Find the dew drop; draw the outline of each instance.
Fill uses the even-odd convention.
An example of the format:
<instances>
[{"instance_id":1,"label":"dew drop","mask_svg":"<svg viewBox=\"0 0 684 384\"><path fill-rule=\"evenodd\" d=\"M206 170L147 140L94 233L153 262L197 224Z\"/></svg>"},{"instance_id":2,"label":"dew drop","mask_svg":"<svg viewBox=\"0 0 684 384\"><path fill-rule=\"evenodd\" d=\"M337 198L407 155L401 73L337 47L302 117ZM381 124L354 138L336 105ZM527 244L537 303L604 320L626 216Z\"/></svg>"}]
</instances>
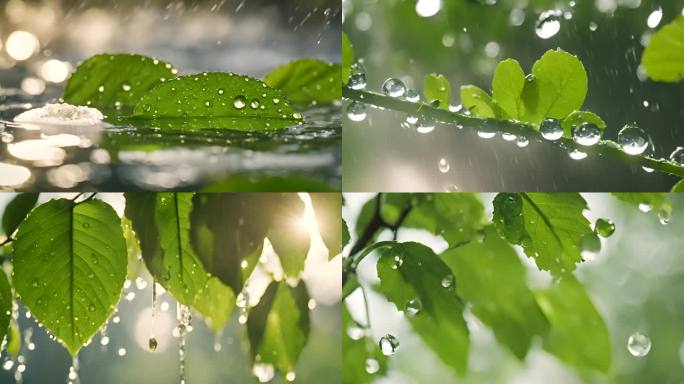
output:
<instances>
[{"instance_id":1,"label":"dew drop","mask_svg":"<svg viewBox=\"0 0 684 384\"><path fill-rule=\"evenodd\" d=\"M349 326L346 331L347 335L353 340L360 340L365 334L365 329L361 327L356 324L352 324L354 325Z\"/></svg>"},{"instance_id":2,"label":"dew drop","mask_svg":"<svg viewBox=\"0 0 684 384\"><path fill-rule=\"evenodd\" d=\"M219 95L223 95L224 94L224 90L221 88L219 88L217 92L218 92Z\"/></svg>"},{"instance_id":3,"label":"dew drop","mask_svg":"<svg viewBox=\"0 0 684 384\"><path fill-rule=\"evenodd\" d=\"M119 348L117 352L120 357L121 355L121 357L125 356L127 352L126 349L122 347L123 348Z\"/></svg>"},{"instance_id":4,"label":"dew drop","mask_svg":"<svg viewBox=\"0 0 684 384\"><path fill-rule=\"evenodd\" d=\"M441 282L441 286L444 288L450 289L454 287L454 285L455 279L453 275L449 274L443 278Z\"/></svg>"},{"instance_id":5,"label":"dew drop","mask_svg":"<svg viewBox=\"0 0 684 384\"><path fill-rule=\"evenodd\" d=\"M293 382L296 378L296 373L292 371L286 373L285 378L288 382Z\"/></svg>"},{"instance_id":6,"label":"dew drop","mask_svg":"<svg viewBox=\"0 0 684 384\"><path fill-rule=\"evenodd\" d=\"M416 316L422 309L422 303L420 299L419 298L415 298L410 300L406 303L405 310L404 310L407 316L412 317Z\"/></svg>"},{"instance_id":7,"label":"dew drop","mask_svg":"<svg viewBox=\"0 0 684 384\"><path fill-rule=\"evenodd\" d=\"M574 127L572 131L573 139L577 144L584 146L592 146L598 143L601 138L601 130L595 124L591 123L584 123L577 127Z\"/></svg>"},{"instance_id":8,"label":"dew drop","mask_svg":"<svg viewBox=\"0 0 684 384\"><path fill-rule=\"evenodd\" d=\"M447 173L450 169L450 165L448 161L444 158L443 158L439 160L439 162L438 167L440 172L443 173Z\"/></svg>"},{"instance_id":9,"label":"dew drop","mask_svg":"<svg viewBox=\"0 0 684 384\"><path fill-rule=\"evenodd\" d=\"M131 86L129 84L125 83L123 84L122 85L122 90L125 91L129 91L131 90Z\"/></svg>"},{"instance_id":10,"label":"dew drop","mask_svg":"<svg viewBox=\"0 0 684 384\"><path fill-rule=\"evenodd\" d=\"M551 141L555 141L560 139L563 135L563 129L561 123L558 119L548 118L541 122L540 128L540 132L542 136L545 140Z\"/></svg>"},{"instance_id":11,"label":"dew drop","mask_svg":"<svg viewBox=\"0 0 684 384\"><path fill-rule=\"evenodd\" d=\"M516 141L516 145L521 148L527 147L529 144L529 139L523 136L519 136Z\"/></svg>"},{"instance_id":12,"label":"dew drop","mask_svg":"<svg viewBox=\"0 0 684 384\"><path fill-rule=\"evenodd\" d=\"M624 152L630 155L641 155L648 148L649 141L645 132L640 128L632 124L627 124L619 131L617 141Z\"/></svg>"},{"instance_id":13,"label":"dew drop","mask_svg":"<svg viewBox=\"0 0 684 384\"><path fill-rule=\"evenodd\" d=\"M380 367L379 362L374 358L370 357L365 360L365 369L367 373L372 375L373 374L377 373L379 371Z\"/></svg>"},{"instance_id":14,"label":"dew drop","mask_svg":"<svg viewBox=\"0 0 684 384\"><path fill-rule=\"evenodd\" d=\"M627 347L629 353L636 357L643 357L647 355L650 351L652 345L650 338L646 335L642 334L637 331L628 338Z\"/></svg>"},{"instance_id":15,"label":"dew drop","mask_svg":"<svg viewBox=\"0 0 684 384\"><path fill-rule=\"evenodd\" d=\"M569 155L571 159L576 160L581 160L586 158L588 154L577 149L573 149L569 151Z\"/></svg>"},{"instance_id":16,"label":"dew drop","mask_svg":"<svg viewBox=\"0 0 684 384\"><path fill-rule=\"evenodd\" d=\"M246 105L246 99L244 96L240 95L238 96L236 96L233 101L233 104L236 109L243 109Z\"/></svg>"},{"instance_id":17,"label":"dew drop","mask_svg":"<svg viewBox=\"0 0 684 384\"><path fill-rule=\"evenodd\" d=\"M406 87L404 83L400 80L395 78L389 78L382 84L382 90L385 95L392 97L399 97L403 96L406 92Z\"/></svg>"},{"instance_id":18,"label":"dew drop","mask_svg":"<svg viewBox=\"0 0 684 384\"><path fill-rule=\"evenodd\" d=\"M610 237L614 233L615 229L615 225L611 220L607 219L600 218L595 222L594 231L600 236L605 238Z\"/></svg>"},{"instance_id":19,"label":"dew drop","mask_svg":"<svg viewBox=\"0 0 684 384\"><path fill-rule=\"evenodd\" d=\"M365 89L367 85L367 81L365 73L355 73L350 76L348 84L349 88L356 90L360 90Z\"/></svg>"},{"instance_id":20,"label":"dew drop","mask_svg":"<svg viewBox=\"0 0 684 384\"><path fill-rule=\"evenodd\" d=\"M403 265L403 258L400 256L395 256L394 258L394 262L392 266L392 269L396 269L395 270L399 268Z\"/></svg>"},{"instance_id":21,"label":"dew drop","mask_svg":"<svg viewBox=\"0 0 684 384\"><path fill-rule=\"evenodd\" d=\"M382 353L386 356L390 356L395 354L398 347L400 343L396 337L390 334L388 334L380 338L379 342L379 346Z\"/></svg>"},{"instance_id":22,"label":"dew drop","mask_svg":"<svg viewBox=\"0 0 684 384\"><path fill-rule=\"evenodd\" d=\"M102 84L101 86L98 87L98 92L103 93L105 88Z\"/></svg>"}]
</instances>

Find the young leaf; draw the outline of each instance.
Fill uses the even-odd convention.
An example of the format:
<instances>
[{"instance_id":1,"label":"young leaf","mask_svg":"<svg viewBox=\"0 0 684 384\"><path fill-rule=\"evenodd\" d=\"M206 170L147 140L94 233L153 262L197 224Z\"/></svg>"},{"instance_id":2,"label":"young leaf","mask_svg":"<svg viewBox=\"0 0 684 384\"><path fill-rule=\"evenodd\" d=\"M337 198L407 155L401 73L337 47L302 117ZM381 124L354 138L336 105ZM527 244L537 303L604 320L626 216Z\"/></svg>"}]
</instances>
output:
<instances>
[{"instance_id":1,"label":"young leaf","mask_svg":"<svg viewBox=\"0 0 684 384\"><path fill-rule=\"evenodd\" d=\"M494 200L494 213L493 220L499 232L507 238L511 243L521 245L527 256L534 258L539 269L549 271L556 276L571 272L575 269L575 264L582 261L580 244L588 236L595 236L587 219L583 215L583 210L587 208L585 200L577 193L500 193Z\"/></svg>"},{"instance_id":2,"label":"young leaf","mask_svg":"<svg viewBox=\"0 0 684 384\"><path fill-rule=\"evenodd\" d=\"M471 85L461 86L461 101L463 106L476 116L486 118L495 118L499 116L498 109L491 97L483 90L476 86Z\"/></svg>"},{"instance_id":3,"label":"young leaf","mask_svg":"<svg viewBox=\"0 0 684 384\"><path fill-rule=\"evenodd\" d=\"M347 37L346 33L342 32L342 85L346 84L351 74L351 66L354 61L354 53L353 48Z\"/></svg>"},{"instance_id":4,"label":"young leaf","mask_svg":"<svg viewBox=\"0 0 684 384\"><path fill-rule=\"evenodd\" d=\"M309 311L307 306L309 298L305 285L301 281L295 288L291 287L284 282L272 282L267 288L258 305L251 310L247 323L247 328L253 363L258 364L269 364L284 373L293 372L298 358L307 341L310 330Z\"/></svg>"},{"instance_id":5,"label":"young leaf","mask_svg":"<svg viewBox=\"0 0 684 384\"><path fill-rule=\"evenodd\" d=\"M544 349L557 356L563 361L582 369L595 369L605 372L609 370L611 363L611 344L607 328L601 316L594 306L582 285L573 276L569 275L563 277L548 290L537 292L536 295L539 305L550 322L550 331L544 339Z\"/></svg>"},{"instance_id":6,"label":"young leaf","mask_svg":"<svg viewBox=\"0 0 684 384\"><path fill-rule=\"evenodd\" d=\"M500 62L496 69L492 83L492 95L494 100L504 113L504 117L511 119L521 119L523 116L523 110L521 96L525 83L525 75L519 63L513 59L507 59Z\"/></svg>"},{"instance_id":7,"label":"young leaf","mask_svg":"<svg viewBox=\"0 0 684 384\"><path fill-rule=\"evenodd\" d=\"M562 121L562 125L565 138L572 138L572 129L573 127L582 125L584 123L591 123L597 126L602 132L605 131L606 123L597 115L591 112L585 111L574 111L569 115Z\"/></svg>"},{"instance_id":8,"label":"young leaf","mask_svg":"<svg viewBox=\"0 0 684 384\"><path fill-rule=\"evenodd\" d=\"M68 103L78 105L85 105L107 110L121 109L123 112L132 109L144 94L159 83L176 77L176 72L168 63L155 59L139 55L123 54L100 54L91 57L79 65L68 81L63 98Z\"/></svg>"},{"instance_id":9,"label":"young leaf","mask_svg":"<svg viewBox=\"0 0 684 384\"><path fill-rule=\"evenodd\" d=\"M33 208L38 200L39 193L21 193L12 199L6 206L2 216L2 227L4 232L7 237L11 236L19 225Z\"/></svg>"},{"instance_id":10,"label":"young leaf","mask_svg":"<svg viewBox=\"0 0 684 384\"><path fill-rule=\"evenodd\" d=\"M653 212L659 215L664 215L669 216L672 210L672 206L667 193L612 193L615 197L624 202L638 208L644 212Z\"/></svg>"},{"instance_id":11,"label":"young leaf","mask_svg":"<svg viewBox=\"0 0 684 384\"><path fill-rule=\"evenodd\" d=\"M330 260L342 252L342 218L341 214L342 204L342 195L339 193L310 193L314 211L317 221L319 233L328 250L328 256Z\"/></svg>"},{"instance_id":12,"label":"young leaf","mask_svg":"<svg viewBox=\"0 0 684 384\"><path fill-rule=\"evenodd\" d=\"M586 96L588 79L583 65L578 58L564 51L558 49L548 51L533 65L532 74L532 80L526 83L522 93L522 99L525 109L524 120L537 125L545 118L552 118L563 119L572 112L580 109Z\"/></svg>"},{"instance_id":13,"label":"young leaf","mask_svg":"<svg viewBox=\"0 0 684 384\"><path fill-rule=\"evenodd\" d=\"M249 131L263 131L280 129L299 123L302 117L286 101L282 92L268 86L259 80L232 73L203 73L180 77L159 84L144 95L136 105L133 111L133 117L137 119L147 119L173 129L182 128L222 128Z\"/></svg>"},{"instance_id":14,"label":"young leaf","mask_svg":"<svg viewBox=\"0 0 684 384\"><path fill-rule=\"evenodd\" d=\"M12 292L7 276L4 271L0 270L0 343L5 339L5 337L8 333L8 327L10 322L13 302Z\"/></svg>"},{"instance_id":15,"label":"young leaf","mask_svg":"<svg viewBox=\"0 0 684 384\"><path fill-rule=\"evenodd\" d=\"M34 209L19 227L15 244L14 261L14 287L22 302L41 323L74 355L89 340L112 313L120 297L127 270L127 259L126 246L118 215L108 204L98 200L91 200L77 204L65 199L48 201Z\"/></svg>"},{"instance_id":16,"label":"young leaf","mask_svg":"<svg viewBox=\"0 0 684 384\"><path fill-rule=\"evenodd\" d=\"M359 327L352 317L345 305L342 305L342 360L343 364L342 373L342 384L368 384L372 383L374 379L384 376L388 368L388 358L381 351L377 343L369 336L364 334L361 338L355 339L349 336L348 330ZM373 373L369 373L366 368L369 364L373 365L373 361L377 363L377 371Z\"/></svg>"},{"instance_id":17,"label":"young leaf","mask_svg":"<svg viewBox=\"0 0 684 384\"><path fill-rule=\"evenodd\" d=\"M525 268L514 250L505 240L501 239L495 229L491 226L486 228L484 242L472 242L446 251L440 256L454 273L455 280L450 280L449 288L457 291L459 296L471 304L473 313L485 324L491 328L499 342L505 345L520 359L524 359L536 335L545 335L548 330L548 322L538 306L533 293L527 288Z\"/></svg>"},{"instance_id":18,"label":"young leaf","mask_svg":"<svg viewBox=\"0 0 684 384\"><path fill-rule=\"evenodd\" d=\"M415 331L443 362L460 374L465 374L469 344L468 330L462 315L463 304L454 291L442 286L442 282L452 275L449 268L430 248L418 243L410 242L406 243L394 243L390 246L379 248L380 257L376 266L380 283L378 290L401 311L405 311L408 320Z\"/></svg>"},{"instance_id":19,"label":"young leaf","mask_svg":"<svg viewBox=\"0 0 684 384\"><path fill-rule=\"evenodd\" d=\"M423 93L427 101L431 104L436 101L438 102L440 108L448 110L451 91L449 80L443 75L438 75L433 73L426 76L424 80L423 89Z\"/></svg>"},{"instance_id":20,"label":"young leaf","mask_svg":"<svg viewBox=\"0 0 684 384\"><path fill-rule=\"evenodd\" d=\"M676 82L681 81L684 77L684 16L680 16L672 22L666 25L654 34L651 38L643 54L641 63L649 77L655 81L672 82Z\"/></svg>"},{"instance_id":21,"label":"young leaf","mask_svg":"<svg viewBox=\"0 0 684 384\"><path fill-rule=\"evenodd\" d=\"M283 91L289 100L294 103L312 104L329 104L341 98L340 78L341 74L341 69L339 65L315 59L300 59L277 68L265 76L264 81L268 86Z\"/></svg>"}]
</instances>

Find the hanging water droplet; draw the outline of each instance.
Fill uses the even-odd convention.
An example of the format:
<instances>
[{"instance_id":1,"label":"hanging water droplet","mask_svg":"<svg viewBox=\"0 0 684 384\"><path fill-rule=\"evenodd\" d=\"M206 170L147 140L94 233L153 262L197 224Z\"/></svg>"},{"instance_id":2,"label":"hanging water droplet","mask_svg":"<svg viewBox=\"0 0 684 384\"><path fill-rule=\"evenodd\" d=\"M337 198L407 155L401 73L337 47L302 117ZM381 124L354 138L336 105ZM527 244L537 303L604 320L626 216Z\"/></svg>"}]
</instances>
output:
<instances>
[{"instance_id":1,"label":"hanging water droplet","mask_svg":"<svg viewBox=\"0 0 684 384\"><path fill-rule=\"evenodd\" d=\"M418 117L414 116L408 115L405 120L407 124L412 125L416 124L418 121Z\"/></svg>"},{"instance_id":2,"label":"hanging water droplet","mask_svg":"<svg viewBox=\"0 0 684 384\"><path fill-rule=\"evenodd\" d=\"M439 162L438 167L440 172L443 173L447 173L450 169L450 165L448 161L444 158L443 158L439 160Z\"/></svg>"},{"instance_id":3,"label":"hanging water droplet","mask_svg":"<svg viewBox=\"0 0 684 384\"><path fill-rule=\"evenodd\" d=\"M291 371L286 373L285 378L288 382L293 382L296 378L296 373L293 371Z\"/></svg>"},{"instance_id":4,"label":"hanging water droplet","mask_svg":"<svg viewBox=\"0 0 684 384\"><path fill-rule=\"evenodd\" d=\"M634 124L627 124L622 128L618 134L617 142L621 147L624 152L630 155L641 155L647 148L649 144L649 141L645 132Z\"/></svg>"},{"instance_id":5,"label":"hanging water droplet","mask_svg":"<svg viewBox=\"0 0 684 384\"><path fill-rule=\"evenodd\" d=\"M247 308L249 301L249 295L247 291L246 290L242 290L238 295L236 299L236 306L239 308Z\"/></svg>"},{"instance_id":6,"label":"hanging water droplet","mask_svg":"<svg viewBox=\"0 0 684 384\"><path fill-rule=\"evenodd\" d=\"M419 119L419 120L416 124L416 128L418 133L424 134L432 132L435 128L435 123L433 119L426 117L424 117Z\"/></svg>"},{"instance_id":7,"label":"hanging water droplet","mask_svg":"<svg viewBox=\"0 0 684 384\"><path fill-rule=\"evenodd\" d=\"M388 334L380 338L379 342L379 346L382 353L386 356L390 356L396 353L396 351L400 344L397 338L390 334Z\"/></svg>"},{"instance_id":8,"label":"hanging water droplet","mask_svg":"<svg viewBox=\"0 0 684 384\"><path fill-rule=\"evenodd\" d=\"M347 110L347 115L349 119L353 121L358 122L365 120L367 115L366 108L365 104L360 102L354 101L348 105Z\"/></svg>"},{"instance_id":9,"label":"hanging water droplet","mask_svg":"<svg viewBox=\"0 0 684 384\"><path fill-rule=\"evenodd\" d=\"M573 149L569 151L569 155L571 159L576 160L580 160L585 159L588 155L584 152L581 151L577 149Z\"/></svg>"},{"instance_id":10,"label":"hanging water droplet","mask_svg":"<svg viewBox=\"0 0 684 384\"><path fill-rule=\"evenodd\" d=\"M420 96L418 92L412 89L408 89L405 95L405 99L408 101L413 102L419 102L420 100Z\"/></svg>"},{"instance_id":11,"label":"hanging water droplet","mask_svg":"<svg viewBox=\"0 0 684 384\"><path fill-rule=\"evenodd\" d=\"M669 224L671 214L670 210L666 208L663 208L659 210L658 215L659 220L662 225L665 225Z\"/></svg>"},{"instance_id":12,"label":"hanging water droplet","mask_svg":"<svg viewBox=\"0 0 684 384\"><path fill-rule=\"evenodd\" d=\"M151 335L148 341L148 347L151 352L152 352L156 351L158 344L158 342L154 335Z\"/></svg>"},{"instance_id":13,"label":"hanging water droplet","mask_svg":"<svg viewBox=\"0 0 684 384\"><path fill-rule=\"evenodd\" d=\"M535 27L535 31L538 36L543 39L548 39L552 37L558 33L560 29L560 19L562 15L562 11L558 10L548 10L541 13L538 19Z\"/></svg>"},{"instance_id":14,"label":"hanging water droplet","mask_svg":"<svg viewBox=\"0 0 684 384\"><path fill-rule=\"evenodd\" d=\"M382 90L385 95L392 97L400 97L404 95L406 91L406 87L404 83L400 80L395 78L389 78L382 84Z\"/></svg>"},{"instance_id":15,"label":"hanging water droplet","mask_svg":"<svg viewBox=\"0 0 684 384\"><path fill-rule=\"evenodd\" d=\"M646 335L642 334L637 331L628 338L627 346L628 350L633 356L638 357L643 357L647 355L650 351L652 345L650 338Z\"/></svg>"},{"instance_id":16,"label":"hanging water droplet","mask_svg":"<svg viewBox=\"0 0 684 384\"><path fill-rule=\"evenodd\" d=\"M245 107L246 105L246 99L244 96L240 95L238 96L236 96L233 101L233 104L236 109L241 109Z\"/></svg>"},{"instance_id":17,"label":"hanging water droplet","mask_svg":"<svg viewBox=\"0 0 684 384\"><path fill-rule=\"evenodd\" d=\"M416 298L409 300L406 304L404 311L405 312L407 316L412 317L416 316L422 309L422 303L420 299L419 298Z\"/></svg>"},{"instance_id":18,"label":"hanging water droplet","mask_svg":"<svg viewBox=\"0 0 684 384\"><path fill-rule=\"evenodd\" d=\"M503 132L501 136L504 141L508 141L509 142L513 141L517 139L517 135L506 132Z\"/></svg>"},{"instance_id":19,"label":"hanging water droplet","mask_svg":"<svg viewBox=\"0 0 684 384\"><path fill-rule=\"evenodd\" d=\"M379 362L374 358L370 357L365 360L365 369L367 373L372 375L373 374L377 373L379 371L380 367Z\"/></svg>"},{"instance_id":20,"label":"hanging water droplet","mask_svg":"<svg viewBox=\"0 0 684 384\"><path fill-rule=\"evenodd\" d=\"M516 145L521 148L527 147L529 144L529 139L523 136L519 136L516 141Z\"/></svg>"},{"instance_id":21,"label":"hanging water droplet","mask_svg":"<svg viewBox=\"0 0 684 384\"><path fill-rule=\"evenodd\" d=\"M365 329L361 327L356 324L353 324L348 327L346 331L347 335L353 340L358 340L362 338L365 334Z\"/></svg>"},{"instance_id":22,"label":"hanging water droplet","mask_svg":"<svg viewBox=\"0 0 684 384\"><path fill-rule=\"evenodd\" d=\"M561 123L558 119L548 118L541 122L540 128L540 132L542 136L545 140L551 141L555 141L560 139L563 135L563 129Z\"/></svg>"},{"instance_id":23,"label":"hanging water droplet","mask_svg":"<svg viewBox=\"0 0 684 384\"><path fill-rule=\"evenodd\" d=\"M594 233L590 233L583 236L580 242L580 247L581 255L582 259L586 261L590 261L594 259L599 252L601 247L601 243L599 238Z\"/></svg>"},{"instance_id":24,"label":"hanging water droplet","mask_svg":"<svg viewBox=\"0 0 684 384\"><path fill-rule=\"evenodd\" d=\"M482 138L487 139L493 138L496 134L495 122L491 120L486 119L481 122L481 123L479 128L477 132L478 136Z\"/></svg>"},{"instance_id":25,"label":"hanging water droplet","mask_svg":"<svg viewBox=\"0 0 684 384\"><path fill-rule=\"evenodd\" d=\"M684 147L677 147L672 153L670 156L670 160L680 165L684 166Z\"/></svg>"},{"instance_id":26,"label":"hanging water droplet","mask_svg":"<svg viewBox=\"0 0 684 384\"><path fill-rule=\"evenodd\" d=\"M274 378L275 372L274 368L272 364L264 363L255 363L252 368L252 373L257 379L261 383L265 383L270 381Z\"/></svg>"},{"instance_id":27,"label":"hanging water droplet","mask_svg":"<svg viewBox=\"0 0 684 384\"><path fill-rule=\"evenodd\" d=\"M367 85L367 81L365 73L354 73L352 74L351 74L348 82L348 86L352 89L356 90L360 90L365 89Z\"/></svg>"},{"instance_id":28,"label":"hanging water droplet","mask_svg":"<svg viewBox=\"0 0 684 384\"><path fill-rule=\"evenodd\" d=\"M615 229L615 225L611 220L607 219L599 218L595 223L594 231L600 236L605 238L610 237L614 233Z\"/></svg>"},{"instance_id":29,"label":"hanging water droplet","mask_svg":"<svg viewBox=\"0 0 684 384\"><path fill-rule=\"evenodd\" d=\"M643 202L638 205L639 210L640 210L645 213L650 212L653 208L651 204L647 202Z\"/></svg>"},{"instance_id":30,"label":"hanging water droplet","mask_svg":"<svg viewBox=\"0 0 684 384\"><path fill-rule=\"evenodd\" d=\"M584 146L592 146L598 143L601 138L601 131L598 126L592 123L584 123L579 126L575 127L574 126L572 131L573 139L577 144Z\"/></svg>"}]
</instances>

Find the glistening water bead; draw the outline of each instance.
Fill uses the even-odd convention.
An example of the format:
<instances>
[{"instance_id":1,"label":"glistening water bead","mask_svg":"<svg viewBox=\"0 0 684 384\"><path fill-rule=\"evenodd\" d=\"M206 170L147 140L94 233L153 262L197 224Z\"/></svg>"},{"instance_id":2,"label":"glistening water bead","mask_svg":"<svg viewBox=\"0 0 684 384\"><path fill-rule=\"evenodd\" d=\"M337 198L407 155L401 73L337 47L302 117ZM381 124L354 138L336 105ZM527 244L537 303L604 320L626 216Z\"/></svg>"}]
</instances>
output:
<instances>
[{"instance_id":1,"label":"glistening water bead","mask_svg":"<svg viewBox=\"0 0 684 384\"><path fill-rule=\"evenodd\" d=\"M404 95L407 89L405 85L401 80L394 78L389 78L382 84L382 90L385 95L396 98Z\"/></svg>"},{"instance_id":2,"label":"glistening water bead","mask_svg":"<svg viewBox=\"0 0 684 384\"><path fill-rule=\"evenodd\" d=\"M625 153L632 155L640 155L648 148L649 141L645 132L634 124L627 124L622 128L618 134L617 142Z\"/></svg>"},{"instance_id":3,"label":"glistening water bead","mask_svg":"<svg viewBox=\"0 0 684 384\"><path fill-rule=\"evenodd\" d=\"M356 90L360 90L365 89L365 88L367 84L366 75L363 73L357 73L351 75L348 82L348 86L352 89Z\"/></svg>"},{"instance_id":4,"label":"glistening water bead","mask_svg":"<svg viewBox=\"0 0 684 384\"><path fill-rule=\"evenodd\" d=\"M670 156L670 160L680 165L684 166L684 147L677 147L672 153Z\"/></svg>"},{"instance_id":5,"label":"glistening water bead","mask_svg":"<svg viewBox=\"0 0 684 384\"><path fill-rule=\"evenodd\" d=\"M366 108L365 104L356 101L352 101L347 108L347 115L349 119L353 121L358 122L365 120L367 115Z\"/></svg>"},{"instance_id":6,"label":"glistening water bead","mask_svg":"<svg viewBox=\"0 0 684 384\"><path fill-rule=\"evenodd\" d=\"M540 133L545 140L551 141L555 141L560 139L563 135L563 129L561 123L558 119L548 118L543 120L540 126Z\"/></svg>"},{"instance_id":7,"label":"glistening water bead","mask_svg":"<svg viewBox=\"0 0 684 384\"><path fill-rule=\"evenodd\" d=\"M592 146L598 143L601 138L601 131L598 126L592 123L585 123L573 128L573 140L578 144L584 146Z\"/></svg>"},{"instance_id":8,"label":"glistening water bead","mask_svg":"<svg viewBox=\"0 0 684 384\"><path fill-rule=\"evenodd\" d=\"M607 219L599 218L595 223L594 232L601 236L605 238L610 237L614 233L615 229L615 225L611 220Z\"/></svg>"},{"instance_id":9,"label":"glistening water bead","mask_svg":"<svg viewBox=\"0 0 684 384\"><path fill-rule=\"evenodd\" d=\"M646 335L642 334L637 331L628 338L627 346L628 350L633 356L638 357L643 357L647 355L650 351L652 344L650 338Z\"/></svg>"},{"instance_id":10,"label":"glistening water bead","mask_svg":"<svg viewBox=\"0 0 684 384\"><path fill-rule=\"evenodd\" d=\"M400 343L396 337L390 334L388 334L380 338L379 342L379 346L382 353L386 356L390 356L394 354L399 346Z\"/></svg>"}]
</instances>

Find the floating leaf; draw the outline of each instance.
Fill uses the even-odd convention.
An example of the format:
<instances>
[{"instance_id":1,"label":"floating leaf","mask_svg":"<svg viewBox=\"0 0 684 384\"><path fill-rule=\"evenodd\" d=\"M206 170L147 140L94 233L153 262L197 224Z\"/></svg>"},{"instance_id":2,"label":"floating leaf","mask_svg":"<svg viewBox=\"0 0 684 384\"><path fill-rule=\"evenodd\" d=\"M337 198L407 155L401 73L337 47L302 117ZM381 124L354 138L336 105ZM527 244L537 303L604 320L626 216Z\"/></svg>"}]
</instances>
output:
<instances>
[{"instance_id":1,"label":"floating leaf","mask_svg":"<svg viewBox=\"0 0 684 384\"><path fill-rule=\"evenodd\" d=\"M388 358L381 351L376 341L366 334L357 339L349 337L349 329L360 329L358 324L353 319L346 306L343 305L342 312L342 361L343 365L342 370L342 384L368 384L372 383L374 379L384 376L388 368ZM377 370L373 373L368 373L367 366L375 369L374 363L377 363Z\"/></svg>"},{"instance_id":2,"label":"floating leaf","mask_svg":"<svg viewBox=\"0 0 684 384\"><path fill-rule=\"evenodd\" d=\"M499 112L497 107L491 97L483 90L478 87L471 85L461 86L461 101L463 106L476 116L486 118L494 118L499 116Z\"/></svg>"},{"instance_id":3,"label":"floating leaf","mask_svg":"<svg viewBox=\"0 0 684 384\"><path fill-rule=\"evenodd\" d=\"M680 16L673 21L662 28L653 35L645 49L641 63L649 77L655 81L672 82L676 82L681 81L684 77L684 16Z\"/></svg>"},{"instance_id":4,"label":"floating leaf","mask_svg":"<svg viewBox=\"0 0 684 384\"><path fill-rule=\"evenodd\" d=\"M106 110L119 109L123 112L131 110L146 92L159 83L176 77L175 73L170 64L159 60L140 55L124 54L100 54L91 57L79 65L68 81L63 98L68 103L78 105L86 105Z\"/></svg>"},{"instance_id":5,"label":"floating leaf","mask_svg":"<svg viewBox=\"0 0 684 384\"><path fill-rule=\"evenodd\" d=\"M340 79L341 73L341 69L339 65L315 59L300 59L277 68L264 77L264 82L271 87L283 91L289 100L294 103L314 104L327 104L339 100L341 97Z\"/></svg>"},{"instance_id":6,"label":"floating leaf","mask_svg":"<svg viewBox=\"0 0 684 384\"><path fill-rule=\"evenodd\" d=\"M410 301L415 309L407 313L408 320L415 331L443 362L461 374L466 371L469 342L468 330L462 314L463 304L454 291L444 288L441 282L451 276L451 270L431 249L419 243L409 242L405 243L394 243L379 249L380 257L377 264L377 270L380 283L378 290L401 311L405 311Z\"/></svg>"},{"instance_id":7,"label":"floating leaf","mask_svg":"<svg viewBox=\"0 0 684 384\"><path fill-rule=\"evenodd\" d=\"M19 225L33 208L38 200L39 193L21 193L12 199L6 206L2 216L2 227L4 232L7 237L11 236Z\"/></svg>"},{"instance_id":8,"label":"floating leaf","mask_svg":"<svg viewBox=\"0 0 684 384\"><path fill-rule=\"evenodd\" d=\"M251 309L247 324L248 335L253 362L261 364L270 364L284 373L293 372L296 363L307 341L310 330L308 303L309 297L305 285L301 281L295 288L291 287L284 282L272 282L265 291L258 305Z\"/></svg>"},{"instance_id":9,"label":"floating leaf","mask_svg":"<svg viewBox=\"0 0 684 384\"><path fill-rule=\"evenodd\" d=\"M134 119L147 119L155 121L159 126L173 128L224 128L238 130L276 130L300 123L301 115L293 110L284 97L283 93L268 86L260 80L232 73L204 72L204 73L175 78L159 84L144 95L133 109Z\"/></svg>"},{"instance_id":10,"label":"floating leaf","mask_svg":"<svg viewBox=\"0 0 684 384\"><path fill-rule=\"evenodd\" d=\"M112 313L120 297L127 270L127 257L125 240L122 233L119 217L109 205L99 200L91 200L77 204L65 199L48 201L34 209L19 227L15 244L14 261L14 286L22 302L43 325L75 355L79 350L97 331Z\"/></svg>"},{"instance_id":11,"label":"floating leaf","mask_svg":"<svg viewBox=\"0 0 684 384\"><path fill-rule=\"evenodd\" d=\"M510 119L522 119L524 112L521 97L522 92L525 85L525 75L519 63L513 59L507 59L500 62L496 69L492 83L492 95L494 100L504 113L504 117Z\"/></svg>"},{"instance_id":12,"label":"floating leaf","mask_svg":"<svg viewBox=\"0 0 684 384\"><path fill-rule=\"evenodd\" d=\"M584 288L573 276L569 275L563 277L549 289L536 293L537 300L542 310L548 319L551 326L549 332L544 339L544 349L557 356L563 361L582 369L595 369L605 372L609 370L611 363L611 343L607 328L605 323L591 301Z\"/></svg>"},{"instance_id":13,"label":"floating leaf","mask_svg":"<svg viewBox=\"0 0 684 384\"><path fill-rule=\"evenodd\" d=\"M346 33L342 32L342 85L346 84L351 74L351 67L354 61L354 53L353 48L347 37Z\"/></svg>"},{"instance_id":14,"label":"floating leaf","mask_svg":"<svg viewBox=\"0 0 684 384\"><path fill-rule=\"evenodd\" d=\"M440 108L448 110L451 91L449 80L443 75L438 75L433 73L426 76L423 85L423 93L428 103L438 102Z\"/></svg>"},{"instance_id":15,"label":"floating leaf","mask_svg":"<svg viewBox=\"0 0 684 384\"><path fill-rule=\"evenodd\" d=\"M559 275L571 272L575 269L575 264L582 261L580 245L585 236L594 236L589 222L582 212L588 207L585 201L578 193L500 193L494 200L494 212L493 221L500 233L506 237L511 243L521 245L528 256L534 259L539 269L549 271L554 275Z\"/></svg>"},{"instance_id":16,"label":"floating leaf","mask_svg":"<svg viewBox=\"0 0 684 384\"><path fill-rule=\"evenodd\" d=\"M499 342L505 345L520 359L524 359L536 335L545 335L548 330L548 322L538 306L533 293L527 286L525 268L512 247L502 239L493 227L487 227L484 242L472 242L446 251L440 256L454 273L455 279L443 281L446 289L456 289L459 296L471 304L473 313L485 324L491 328Z\"/></svg>"},{"instance_id":17,"label":"floating leaf","mask_svg":"<svg viewBox=\"0 0 684 384\"><path fill-rule=\"evenodd\" d=\"M342 195L339 193L310 193L310 195L317 221L319 233L328 250L328 256L330 260L342 252L342 236L343 232L341 210L342 212Z\"/></svg>"},{"instance_id":18,"label":"floating leaf","mask_svg":"<svg viewBox=\"0 0 684 384\"><path fill-rule=\"evenodd\" d=\"M7 276L4 271L0 270L0 343L4 340L6 335L8 334L8 327L10 323L12 309L13 299L12 292Z\"/></svg>"},{"instance_id":19,"label":"floating leaf","mask_svg":"<svg viewBox=\"0 0 684 384\"><path fill-rule=\"evenodd\" d=\"M562 125L565 137L572 138L572 127L579 126L585 123L590 123L596 125L602 132L605 131L606 123L597 115L591 112L585 111L574 111L569 115L562 121Z\"/></svg>"}]
</instances>

